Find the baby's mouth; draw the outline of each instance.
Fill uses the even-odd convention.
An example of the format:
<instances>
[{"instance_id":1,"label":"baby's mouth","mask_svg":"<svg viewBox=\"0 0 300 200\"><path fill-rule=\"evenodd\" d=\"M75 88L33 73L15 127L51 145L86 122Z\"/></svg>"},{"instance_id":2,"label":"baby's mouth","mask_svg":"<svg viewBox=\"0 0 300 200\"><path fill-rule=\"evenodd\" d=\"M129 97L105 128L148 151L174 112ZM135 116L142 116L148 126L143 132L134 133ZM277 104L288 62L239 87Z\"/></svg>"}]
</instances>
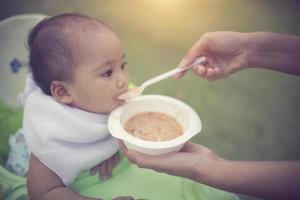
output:
<instances>
[{"instance_id":1,"label":"baby's mouth","mask_svg":"<svg viewBox=\"0 0 300 200\"><path fill-rule=\"evenodd\" d=\"M119 102L123 102L124 104L125 100L121 99L119 99L119 97L122 93L123 94L129 90L125 90L119 93L115 96L115 100Z\"/></svg>"},{"instance_id":2,"label":"baby's mouth","mask_svg":"<svg viewBox=\"0 0 300 200\"><path fill-rule=\"evenodd\" d=\"M129 89L125 89L127 90L122 90L122 92L120 92L116 95L116 99L120 100L118 97L123 94L127 92L128 92Z\"/></svg>"}]
</instances>

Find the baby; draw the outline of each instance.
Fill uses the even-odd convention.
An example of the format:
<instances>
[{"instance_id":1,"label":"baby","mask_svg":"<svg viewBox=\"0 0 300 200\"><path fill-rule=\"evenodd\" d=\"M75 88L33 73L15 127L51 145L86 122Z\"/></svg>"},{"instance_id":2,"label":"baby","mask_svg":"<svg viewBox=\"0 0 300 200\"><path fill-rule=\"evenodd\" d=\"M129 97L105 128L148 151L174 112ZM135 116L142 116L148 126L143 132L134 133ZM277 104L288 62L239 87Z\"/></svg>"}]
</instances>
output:
<instances>
[{"instance_id":1,"label":"baby","mask_svg":"<svg viewBox=\"0 0 300 200\"><path fill-rule=\"evenodd\" d=\"M109 134L106 123L109 113L124 102L116 98L128 89L128 80L125 68L125 56L119 38L108 26L97 20L77 14L65 14L45 19L33 28L28 39L30 54L29 62L33 81L29 79L27 85L32 81L37 87L26 92L23 126L24 135L31 152L30 164L27 177L28 191L31 200L56 199L95 199L82 196L68 188L81 171L91 169L95 173L98 169L102 177L108 178L111 174L112 169L118 162L117 150L118 146L115 140ZM127 197L117 199L132 199Z\"/></svg>"}]
</instances>

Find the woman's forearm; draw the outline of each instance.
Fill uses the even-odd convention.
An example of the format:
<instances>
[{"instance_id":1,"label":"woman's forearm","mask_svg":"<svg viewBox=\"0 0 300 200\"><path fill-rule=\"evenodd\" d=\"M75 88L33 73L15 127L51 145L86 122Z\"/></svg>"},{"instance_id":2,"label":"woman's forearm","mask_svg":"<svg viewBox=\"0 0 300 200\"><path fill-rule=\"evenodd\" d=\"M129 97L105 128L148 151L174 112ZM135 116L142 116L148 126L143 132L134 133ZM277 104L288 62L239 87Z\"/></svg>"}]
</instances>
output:
<instances>
[{"instance_id":1,"label":"woman's forearm","mask_svg":"<svg viewBox=\"0 0 300 200\"><path fill-rule=\"evenodd\" d=\"M270 199L300 199L300 161L271 161L267 162L251 161L222 161L221 164L215 166L212 171L214 178L209 179L210 181L206 183L206 184L225 190L237 193L246 194L259 197Z\"/></svg>"},{"instance_id":2,"label":"woman's forearm","mask_svg":"<svg viewBox=\"0 0 300 200\"><path fill-rule=\"evenodd\" d=\"M250 67L256 67L268 69L293 74L300 75L300 36L287 35L283 34L266 32L257 32L253 33L244 33L245 43L248 53L248 63Z\"/></svg>"}]
</instances>

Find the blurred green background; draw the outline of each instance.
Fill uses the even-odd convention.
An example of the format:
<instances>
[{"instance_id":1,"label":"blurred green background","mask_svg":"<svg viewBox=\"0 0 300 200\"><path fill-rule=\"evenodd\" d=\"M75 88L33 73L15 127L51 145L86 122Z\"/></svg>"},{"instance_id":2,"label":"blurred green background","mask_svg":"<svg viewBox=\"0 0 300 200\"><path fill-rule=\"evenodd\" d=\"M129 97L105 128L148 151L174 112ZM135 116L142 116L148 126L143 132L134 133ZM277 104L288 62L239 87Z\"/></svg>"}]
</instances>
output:
<instances>
[{"instance_id":1,"label":"blurred green background","mask_svg":"<svg viewBox=\"0 0 300 200\"><path fill-rule=\"evenodd\" d=\"M233 0L93 0L1 0L0 7L0 19L23 13L40 13L52 15L68 12L77 12L91 16L101 20L108 24L115 30L122 40L129 65L127 69L132 82L139 84L145 80L175 67L186 52L204 32L225 30L245 32L268 31L300 35L300 1ZM300 160L299 140L300 136L300 77L266 70L248 69L233 75L225 79L212 82L199 78L190 73L179 81L171 79L166 80L145 90L145 94L159 94L172 96L182 100L194 108L201 117L203 124L203 130L193 140L210 148L225 158L235 160ZM242 197L246 199L250 197Z\"/></svg>"}]
</instances>

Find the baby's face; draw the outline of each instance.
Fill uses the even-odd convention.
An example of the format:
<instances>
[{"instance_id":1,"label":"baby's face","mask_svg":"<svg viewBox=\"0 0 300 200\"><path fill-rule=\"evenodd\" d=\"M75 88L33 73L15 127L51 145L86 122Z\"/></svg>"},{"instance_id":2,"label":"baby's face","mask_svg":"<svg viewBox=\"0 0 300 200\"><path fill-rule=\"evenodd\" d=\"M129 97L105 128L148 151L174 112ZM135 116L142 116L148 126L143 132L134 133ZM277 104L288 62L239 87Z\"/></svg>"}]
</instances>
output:
<instances>
[{"instance_id":1,"label":"baby's face","mask_svg":"<svg viewBox=\"0 0 300 200\"><path fill-rule=\"evenodd\" d=\"M74 81L70 85L69 92L73 100L72 106L91 112L100 113L108 113L124 102L117 99L117 97L128 89L128 78L125 69L125 57L119 38L112 32L108 30L104 31L95 31L82 41L79 41L80 47L79 53L80 63L74 71Z\"/></svg>"}]
</instances>

